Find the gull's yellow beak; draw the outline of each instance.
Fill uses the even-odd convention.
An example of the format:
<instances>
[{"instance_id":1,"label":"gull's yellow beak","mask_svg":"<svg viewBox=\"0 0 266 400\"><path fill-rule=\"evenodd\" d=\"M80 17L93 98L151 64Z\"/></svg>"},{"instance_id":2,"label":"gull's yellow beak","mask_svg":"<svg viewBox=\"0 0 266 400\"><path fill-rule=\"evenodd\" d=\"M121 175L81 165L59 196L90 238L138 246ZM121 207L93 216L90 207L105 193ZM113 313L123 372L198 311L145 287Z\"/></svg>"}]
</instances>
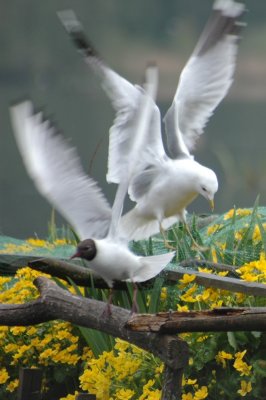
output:
<instances>
[{"instance_id":1,"label":"gull's yellow beak","mask_svg":"<svg viewBox=\"0 0 266 400\"><path fill-rule=\"evenodd\" d=\"M210 205L211 209L211 211L214 211L214 200L212 199L213 200L209 200Z\"/></svg>"}]
</instances>

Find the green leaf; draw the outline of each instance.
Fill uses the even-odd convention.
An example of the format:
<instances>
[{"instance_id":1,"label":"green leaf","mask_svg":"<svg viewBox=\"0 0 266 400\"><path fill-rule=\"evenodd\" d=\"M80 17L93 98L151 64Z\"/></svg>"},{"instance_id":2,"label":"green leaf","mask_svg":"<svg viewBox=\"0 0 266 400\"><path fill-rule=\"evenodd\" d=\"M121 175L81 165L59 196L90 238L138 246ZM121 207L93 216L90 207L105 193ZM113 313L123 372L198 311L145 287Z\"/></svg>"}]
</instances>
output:
<instances>
[{"instance_id":1,"label":"green leaf","mask_svg":"<svg viewBox=\"0 0 266 400\"><path fill-rule=\"evenodd\" d=\"M237 344L237 343L234 332L227 332L227 335L228 341L232 348L236 351L238 347Z\"/></svg>"}]
</instances>

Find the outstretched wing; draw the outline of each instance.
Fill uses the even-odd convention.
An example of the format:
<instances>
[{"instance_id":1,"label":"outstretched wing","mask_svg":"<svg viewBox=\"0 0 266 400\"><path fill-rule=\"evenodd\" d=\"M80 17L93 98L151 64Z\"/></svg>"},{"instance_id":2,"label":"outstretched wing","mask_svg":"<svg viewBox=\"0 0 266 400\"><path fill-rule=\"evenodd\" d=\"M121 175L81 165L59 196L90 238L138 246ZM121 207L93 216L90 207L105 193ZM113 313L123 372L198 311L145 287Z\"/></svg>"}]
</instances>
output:
<instances>
[{"instance_id":1,"label":"outstretched wing","mask_svg":"<svg viewBox=\"0 0 266 400\"><path fill-rule=\"evenodd\" d=\"M179 84L173 102L164 119L167 138L167 146L171 157L177 158L182 154L189 154L194 147L198 138L215 109L227 93L233 81L240 30L243 25L238 20L243 13L245 8L243 4L229 0L216 0L214 4L212 13L202 33L194 51L183 70L181 74Z\"/></svg>"},{"instance_id":2,"label":"outstretched wing","mask_svg":"<svg viewBox=\"0 0 266 400\"><path fill-rule=\"evenodd\" d=\"M100 78L102 86L111 101L116 113L114 123L110 130L107 182L121 183L124 170L127 166L130 152L135 140L136 134L134 130L140 99L143 94L143 89L139 86L133 85L125 79L108 67L85 35L83 28L81 24L72 10L66 10L58 13L60 19L78 50L82 55L85 61L94 71ZM160 156L164 156L164 149L161 136L161 131L160 112L154 101L152 109L152 115L148 128L148 135L146 135L146 142L142 145L149 148L152 153Z\"/></svg>"},{"instance_id":3,"label":"outstretched wing","mask_svg":"<svg viewBox=\"0 0 266 400\"><path fill-rule=\"evenodd\" d=\"M141 164L145 150L142 145L146 142L146 137L153 111L153 105L157 94L158 74L157 67L153 65L149 65L146 70L146 80L144 86L145 89L140 97L136 115L132 129L134 129L135 139L129 154L127 163L123 171L121 171L120 178L120 182L116 194L112 210L112 218L108 235L111 237L119 237L119 224L123 209L124 201L132 180L135 176L136 170L136 166Z\"/></svg>"},{"instance_id":4,"label":"outstretched wing","mask_svg":"<svg viewBox=\"0 0 266 400\"><path fill-rule=\"evenodd\" d=\"M111 210L109 205L103 194L95 181L84 173L75 149L69 145L65 139L55 129L48 120L43 120L41 113L34 113L33 106L29 100L16 105L11 108L11 118L14 130L16 141L28 173L34 182L39 191L61 214L72 226L81 239L92 238L101 238L106 236L110 224L111 216Z\"/></svg>"}]
</instances>

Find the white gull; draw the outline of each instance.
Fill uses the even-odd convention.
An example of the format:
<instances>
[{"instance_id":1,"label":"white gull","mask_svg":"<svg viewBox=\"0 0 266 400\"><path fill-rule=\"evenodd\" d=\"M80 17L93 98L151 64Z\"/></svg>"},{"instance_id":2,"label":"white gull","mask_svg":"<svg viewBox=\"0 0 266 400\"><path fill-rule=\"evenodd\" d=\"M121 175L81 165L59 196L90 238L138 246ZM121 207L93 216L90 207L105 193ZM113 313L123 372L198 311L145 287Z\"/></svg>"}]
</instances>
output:
<instances>
[{"instance_id":1,"label":"white gull","mask_svg":"<svg viewBox=\"0 0 266 400\"><path fill-rule=\"evenodd\" d=\"M238 20L245 10L244 4L230 0L216 0L210 17L189 60L182 71L174 99L164 118L167 147L165 151L162 140L160 111L154 102L153 113L144 144L146 150L142 158L142 162L138 163L128 191L131 198L137 205L122 218L121 225L126 237L137 240L148 237L169 227L179 219L186 224L186 208L199 194L207 199L213 208L215 194L218 189L218 181L215 172L195 161L191 153L208 120L227 93L233 80L240 31L243 25ZM140 87L132 84L110 69L87 39L81 24L70 9L58 13L60 19L87 63L100 77L102 84L116 111L116 117L110 131L110 137L107 178L108 182L120 183L123 171L129 159L128 155L135 139L132 133L132 126L137 110L138 99L142 92Z\"/></svg>"},{"instance_id":2,"label":"white gull","mask_svg":"<svg viewBox=\"0 0 266 400\"><path fill-rule=\"evenodd\" d=\"M137 289L135 282L142 282L150 279L157 275L171 260L175 253L171 252L159 255L143 257L133 254L128 248L127 242L119 233L118 226L122 211L124 200L132 174L132 167L137 160L142 147L142 140L145 136L152 109L152 99L155 95L156 77L156 71L155 67L148 67L147 72L147 81L143 95L139 100L138 111L135 116L135 121L132 125L132 129L139 140L135 141L131 154L131 160L121 176L121 181L118 187L112 210L96 182L83 171L75 149L58 133L48 120L43 119L42 113L34 113L32 102L26 101L11 107L11 117L17 144L28 172L40 193L60 212L73 227L82 241L78 244L77 251L74 256L83 258L89 262L89 268L101 276L111 289L114 280L127 281L133 282L134 288L132 311L137 311L136 299ZM110 312L111 295L107 307L108 314Z\"/></svg>"}]
</instances>

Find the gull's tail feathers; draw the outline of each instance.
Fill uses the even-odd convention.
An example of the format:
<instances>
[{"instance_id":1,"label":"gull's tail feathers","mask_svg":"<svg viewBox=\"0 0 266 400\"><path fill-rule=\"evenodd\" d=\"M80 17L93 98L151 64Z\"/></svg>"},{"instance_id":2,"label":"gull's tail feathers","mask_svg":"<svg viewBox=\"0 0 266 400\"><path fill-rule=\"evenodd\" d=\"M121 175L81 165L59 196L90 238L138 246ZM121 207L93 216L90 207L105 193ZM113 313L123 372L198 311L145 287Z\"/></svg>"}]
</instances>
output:
<instances>
[{"instance_id":1,"label":"gull's tail feathers","mask_svg":"<svg viewBox=\"0 0 266 400\"><path fill-rule=\"evenodd\" d=\"M151 256L141 257L142 265L142 267L138 270L136 272L133 277L133 281L136 282L143 282L153 278L161 272L173 258L175 254L175 250L174 252L164 253L165 254Z\"/></svg>"},{"instance_id":2,"label":"gull's tail feathers","mask_svg":"<svg viewBox=\"0 0 266 400\"><path fill-rule=\"evenodd\" d=\"M123 216L120 223L120 230L123 236L130 240L138 240L147 239L152 236L160 232L159 222L155 219L149 219L144 217L139 214L137 209L133 207L133 209ZM177 222L179 217L173 216L164 219L162 225L163 229L167 229Z\"/></svg>"}]
</instances>

